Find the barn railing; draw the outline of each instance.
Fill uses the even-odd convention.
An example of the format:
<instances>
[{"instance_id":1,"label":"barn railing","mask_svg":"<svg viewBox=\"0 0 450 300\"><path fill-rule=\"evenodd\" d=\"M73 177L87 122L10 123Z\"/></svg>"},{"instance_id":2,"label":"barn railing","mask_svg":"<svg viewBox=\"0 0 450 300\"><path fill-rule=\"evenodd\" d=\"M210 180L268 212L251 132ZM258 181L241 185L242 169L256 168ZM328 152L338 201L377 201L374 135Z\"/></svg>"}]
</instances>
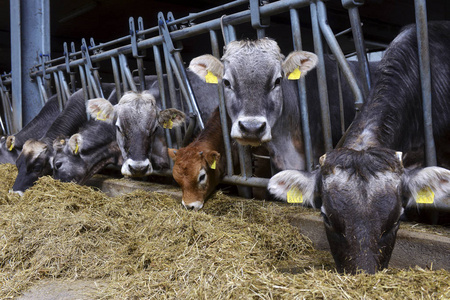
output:
<instances>
[{"instance_id":1,"label":"barn railing","mask_svg":"<svg viewBox=\"0 0 450 300\"><path fill-rule=\"evenodd\" d=\"M266 30L270 25L270 17L289 12L293 50L302 50L302 39L298 9L309 9L312 23L314 47L315 53L321 58L324 54L323 37L334 56L355 97L355 104L358 109L367 94L370 82L364 45L357 8L358 1L341 1L348 8L361 69L366 72L367 83L362 92L327 21L326 6L323 0L286 0L267 3L256 0L236 0L227 4L177 19L170 12L165 17L163 13L158 13L158 25L145 30L142 18L137 20L137 27L133 18L129 19L130 34L106 43L96 44L92 38L87 42L84 38L79 50L75 50L75 43L64 43L64 55L52 60L48 54L42 54L40 63L31 70L30 75L39 87L40 97L44 103L53 91L57 94L62 108L70 95L80 86L85 92L85 98L102 97L101 79L112 75L111 82L114 82L119 96L130 89L136 91L145 89L144 75L157 74L163 109L174 105L176 94L181 92L186 111L202 129L204 123L199 112L197 103L186 75L184 62L182 56L183 51L182 42L189 38L208 35L213 55L220 59L220 46L236 39L236 27L245 24L251 24L259 38L265 36ZM269 179L254 177L252 161L256 156L252 154L249 147L239 147L240 175L234 174L229 133L226 122L226 113L222 87L219 84L219 105L226 147L227 173L222 182L245 186L258 187L265 187ZM331 130L325 75L326 71L322 58L317 69L318 77L325 146L327 151L332 149ZM303 135L306 154L306 166L309 171L313 168L313 152L309 124L304 78L298 82ZM178 145L182 145L183 134L178 130L175 138ZM169 148L174 144L167 128L166 137ZM166 96L163 77L165 73L170 94ZM243 195L251 197L250 189L243 190ZM165 176L171 174L169 169L158 173ZM149 51L153 52L153 60L146 59ZM217 36L217 30L223 34L223 41ZM207 19L200 23L193 23L200 19ZM5 106L2 87L2 101ZM226 14L231 8L233 13ZM221 17L212 17L220 13ZM234 12L241 7L242 11Z\"/></svg>"}]
</instances>

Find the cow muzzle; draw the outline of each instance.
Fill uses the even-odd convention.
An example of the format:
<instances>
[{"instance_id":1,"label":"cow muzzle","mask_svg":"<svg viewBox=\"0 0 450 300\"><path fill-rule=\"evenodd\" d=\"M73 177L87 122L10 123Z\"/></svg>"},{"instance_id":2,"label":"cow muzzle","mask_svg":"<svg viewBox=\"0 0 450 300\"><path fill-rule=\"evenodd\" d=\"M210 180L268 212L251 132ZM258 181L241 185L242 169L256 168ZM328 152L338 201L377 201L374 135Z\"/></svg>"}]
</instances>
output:
<instances>
[{"instance_id":1,"label":"cow muzzle","mask_svg":"<svg viewBox=\"0 0 450 300\"><path fill-rule=\"evenodd\" d=\"M263 143L271 141L271 128L266 118L259 116L254 117L240 117L233 123L231 131L231 137L239 142L240 144L245 145L258 146Z\"/></svg>"},{"instance_id":2,"label":"cow muzzle","mask_svg":"<svg viewBox=\"0 0 450 300\"><path fill-rule=\"evenodd\" d=\"M197 201L186 204L184 200L182 200L182 203L185 208L189 210L193 210L195 211L200 210L203 206L203 202L199 201Z\"/></svg>"},{"instance_id":3,"label":"cow muzzle","mask_svg":"<svg viewBox=\"0 0 450 300\"><path fill-rule=\"evenodd\" d=\"M153 169L149 159L147 159L143 161L135 161L131 159L127 159L123 164L121 170L121 171L124 176L135 177L141 177L149 175L153 172Z\"/></svg>"}]
</instances>

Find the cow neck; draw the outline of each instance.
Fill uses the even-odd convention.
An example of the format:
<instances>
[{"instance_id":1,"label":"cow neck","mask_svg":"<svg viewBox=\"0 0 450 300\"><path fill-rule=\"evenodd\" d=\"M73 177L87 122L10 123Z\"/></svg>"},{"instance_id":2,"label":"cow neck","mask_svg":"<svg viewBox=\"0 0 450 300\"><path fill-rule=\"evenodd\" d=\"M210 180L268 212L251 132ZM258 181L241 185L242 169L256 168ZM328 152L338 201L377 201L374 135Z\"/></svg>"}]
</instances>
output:
<instances>
[{"instance_id":1,"label":"cow neck","mask_svg":"<svg viewBox=\"0 0 450 300\"><path fill-rule=\"evenodd\" d=\"M196 146L201 145L205 145L209 149L218 151L220 153L225 153L224 145L222 129L220 118L219 110L217 108L208 120L203 131L199 135L192 144ZM227 116L227 121L229 121Z\"/></svg>"}]
</instances>

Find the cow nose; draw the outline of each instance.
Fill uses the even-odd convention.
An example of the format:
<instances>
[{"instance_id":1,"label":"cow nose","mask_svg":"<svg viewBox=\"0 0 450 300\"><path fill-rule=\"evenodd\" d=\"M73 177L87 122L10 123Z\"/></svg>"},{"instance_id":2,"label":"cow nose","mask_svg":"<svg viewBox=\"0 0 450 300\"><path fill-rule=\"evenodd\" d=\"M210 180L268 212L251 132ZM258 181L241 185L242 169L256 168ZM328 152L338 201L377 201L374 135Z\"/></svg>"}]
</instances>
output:
<instances>
[{"instance_id":1,"label":"cow nose","mask_svg":"<svg viewBox=\"0 0 450 300\"><path fill-rule=\"evenodd\" d=\"M146 173L149 167L148 163L147 165L139 165L135 166L129 165L129 169L131 173L131 174L135 175L144 174Z\"/></svg>"},{"instance_id":2,"label":"cow nose","mask_svg":"<svg viewBox=\"0 0 450 300\"><path fill-rule=\"evenodd\" d=\"M240 129L243 133L255 135L259 136L259 135L265 131L266 127L266 122L264 121L239 121L238 124Z\"/></svg>"},{"instance_id":3,"label":"cow nose","mask_svg":"<svg viewBox=\"0 0 450 300\"><path fill-rule=\"evenodd\" d=\"M187 204L182 199L182 203L184 207L188 210L192 210L196 211L202 208L203 207L203 203L201 201L197 201Z\"/></svg>"}]
</instances>

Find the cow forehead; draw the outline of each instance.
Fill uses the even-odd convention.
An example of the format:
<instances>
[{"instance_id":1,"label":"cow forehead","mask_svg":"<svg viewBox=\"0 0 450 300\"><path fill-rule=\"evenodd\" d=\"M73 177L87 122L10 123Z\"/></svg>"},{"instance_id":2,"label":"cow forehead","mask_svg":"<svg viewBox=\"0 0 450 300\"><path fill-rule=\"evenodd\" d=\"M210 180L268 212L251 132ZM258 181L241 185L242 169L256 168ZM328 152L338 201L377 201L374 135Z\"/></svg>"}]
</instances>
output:
<instances>
[{"instance_id":1,"label":"cow forehead","mask_svg":"<svg viewBox=\"0 0 450 300\"><path fill-rule=\"evenodd\" d=\"M266 58L271 58L275 61L281 62L284 57L281 53L278 44L273 40L266 38L262 39L256 40L248 40L234 41L229 43L226 47L224 55L222 57L222 61L232 61L236 59L242 60L245 59L251 59L255 57L262 56Z\"/></svg>"},{"instance_id":2,"label":"cow forehead","mask_svg":"<svg viewBox=\"0 0 450 300\"><path fill-rule=\"evenodd\" d=\"M140 94L136 93L128 93L124 95L114 109L116 114L121 118L134 118L138 119L145 118L146 116L155 117L157 110L156 101L154 97L150 92L144 92Z\"/></svg>"}]
</instances>

